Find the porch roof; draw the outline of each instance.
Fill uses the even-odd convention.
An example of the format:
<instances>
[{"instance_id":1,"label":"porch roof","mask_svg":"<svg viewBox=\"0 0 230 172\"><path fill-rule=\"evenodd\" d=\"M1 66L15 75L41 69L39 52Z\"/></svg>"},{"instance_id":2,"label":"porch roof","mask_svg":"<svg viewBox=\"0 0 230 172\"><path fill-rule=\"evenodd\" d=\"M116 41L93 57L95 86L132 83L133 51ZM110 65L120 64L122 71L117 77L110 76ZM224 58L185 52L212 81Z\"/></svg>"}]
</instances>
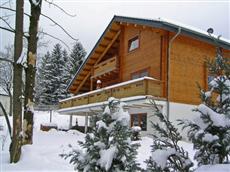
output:
<instances>
[{"instance_id":1,"label":"porch roof","mask_svg":"<svg viewBox=\"0 0 230 172\"><path fill-rule=\"evenodd\" d=\"M73 107L65 108L58 110L58 112L64 115L73 115L84 116L88 115L89 116L93 114L93 112L102 112L103 105L104 106L108 104L107 100L103 102L101 102L84 105L78 106ZM127 104L123 107L126 108L149 108L152 106L150 101L148 100L160 100L164 101L165 100L164 98L160 98L148 95L144 96L137 96L122 98L119 100Z\"/></svg>"}]
</instances>

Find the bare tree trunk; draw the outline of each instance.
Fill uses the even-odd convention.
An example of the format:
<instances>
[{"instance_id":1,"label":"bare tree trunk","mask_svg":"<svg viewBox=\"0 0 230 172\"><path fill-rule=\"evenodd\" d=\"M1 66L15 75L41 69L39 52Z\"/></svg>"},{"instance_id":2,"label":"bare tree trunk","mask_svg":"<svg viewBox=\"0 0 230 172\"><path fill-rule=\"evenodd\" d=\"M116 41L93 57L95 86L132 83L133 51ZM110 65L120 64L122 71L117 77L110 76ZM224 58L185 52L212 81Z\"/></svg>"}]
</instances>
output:
<instances>
[{"instance_id":1,"label":"bare tree trunk","mask_svg":"<svg viewBox=\"0 0 230 172\"><path fill-rule=\"evenodd\" d=\"M34 87L35 83L36 65L37 44L38 38L37 36L38 32L38 23L41 12L41 8L42 0L36 0L39 4L35 4L30 0L31 10L30 22L29 31L28 44L27 63L28 67L25 70L26 75L25 92L24 114L23 127L24 134L25 136L23 139L23 144L32 144L33 140L33 121L34 113L33 109L34 99Z\"/></svg>"},{"instance_id":2,"label":"bare tree trunk","mask_svg":"<svg viewBox=\"0 0 230 172\"><path fill-rule=\"evenodd\" d=\"M22 65L16 63L21 55L23 46L23 26L24 8L23 10L24 4L24 0L17 0L16 3L16 14L15 29L14 50L14 62L13 83L13 133L12 140L10 148L10 163L14 162L14 163L19 161L21 153L21 146L22 142L21 137L21 127L22 121L21 123L22 117L22 106L20 98L22 95Z\"/></svg>"},{"instance_id":3,"label":"bare tree trunk","mask_svg":"<svg viewBox=\"0 0 230 172\"><path fill-rule=\"evenodd\" d=\"M10 105L9 116L12 116L13 108L13 96L10 94L9 98L10 96Z\"/></svg>"}]
</instances>

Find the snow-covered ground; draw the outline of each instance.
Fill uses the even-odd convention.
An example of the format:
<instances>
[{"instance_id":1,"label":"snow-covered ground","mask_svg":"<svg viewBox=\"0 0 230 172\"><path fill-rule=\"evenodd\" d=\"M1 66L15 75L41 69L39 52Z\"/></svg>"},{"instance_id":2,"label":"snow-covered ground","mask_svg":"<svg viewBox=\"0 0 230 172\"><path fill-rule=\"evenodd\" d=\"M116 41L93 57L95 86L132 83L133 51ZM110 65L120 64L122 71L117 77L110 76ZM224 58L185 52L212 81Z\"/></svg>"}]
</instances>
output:
<instances>
[{"instance_id":1,"label":"snow-covered ground","mask_svg":"<svg viewBox=\"0 0 230 172\"><path fill-rule=\"evenodd\" d=\"M0 162L0 172L15 171L70 171L74 171L73 166L69 164L67 160L62 159L59 154L66 152L67 154L69 147L69 143L75 147L79 146L78 145L77 141L83 141L85 134L73 130L66 132L53 129L47 132L40 131L40 123L49 123L50 118L48 112L35 112L34 136L33 145L27 145L22 147L22 153L20 161L16 164L9 164L9 154L8 150L10 141L10 137L7 134L6 126L4 117L0 116L0 125L4 124L3 125L4 130L0 132L1 145ZM144 162L150 155L152 140L150 137L142 137L143 140L137 141L141 145L138 150L137 160L140 164L142 168L145 168L146 166ZM64 128L68 127L69 123L69 117L59 115L55 112L52 117L52 123L57 124L59 128ZM189 151L190 156L192 160L194 153L191 143L183 142L179 142L184 148L185 150ZM84 120L78 118L79 125L84 124ZM6 135L7 137L5 142L4 140Z\"/></svg>"}]
</instances>

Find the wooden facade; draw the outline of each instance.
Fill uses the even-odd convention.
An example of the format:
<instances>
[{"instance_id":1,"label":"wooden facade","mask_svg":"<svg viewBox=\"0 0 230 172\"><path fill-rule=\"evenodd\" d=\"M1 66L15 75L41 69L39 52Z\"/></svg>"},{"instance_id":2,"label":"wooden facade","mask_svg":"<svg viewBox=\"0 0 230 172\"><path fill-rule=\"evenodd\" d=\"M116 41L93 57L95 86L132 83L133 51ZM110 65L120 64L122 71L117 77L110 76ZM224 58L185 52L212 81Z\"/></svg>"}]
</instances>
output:
<instances>
[{"instance_id":1,"label":"wooden facade","mask_svg":"<svg viewBox=\"0 0 230 172\"><path fill-rule=\"evenodd\" d=\"M171 50L169 55L169 40L175 35L177 30L173 31L169 29L152 25L144 20L138 19L127 19L125 18L113 19L79 71L69 86L69 91L75 94L82 94L71 100L61 101L60 108L72 107L106 100L110 96L121 98L139 95L151 95L163 98L169 97L169 101L190 104L196 104L200 103L199 92L196 83L199 83L203 88L207 88L207 78L208 74L205 65L205 59L215 57L216 46L204 36L200 38L197 36L189 35L184 30L172 43ZM119 83L126 82L138 76L139 73L140 77L142 74L155 79L154 83L151 81L141 83L140 87L136 87L134 83L130 84L125 90L123 86L119 86ZM225 43L223 49L224 55L230 57L230 50L229 43ZM101 80L103 88L95 93L96 85L97 80ZM168 69L170 69L169 83L170 87L168 92L167 86ZM118 86L108 90L107 87L118 84ZM136 39L133 45L129 45L132 39ZM132 51L129 50L130 46L135 46ZM168 61L170 67L168 68ZM147 84L148 88L144 85Z\"/></svg>"}]
</instances>

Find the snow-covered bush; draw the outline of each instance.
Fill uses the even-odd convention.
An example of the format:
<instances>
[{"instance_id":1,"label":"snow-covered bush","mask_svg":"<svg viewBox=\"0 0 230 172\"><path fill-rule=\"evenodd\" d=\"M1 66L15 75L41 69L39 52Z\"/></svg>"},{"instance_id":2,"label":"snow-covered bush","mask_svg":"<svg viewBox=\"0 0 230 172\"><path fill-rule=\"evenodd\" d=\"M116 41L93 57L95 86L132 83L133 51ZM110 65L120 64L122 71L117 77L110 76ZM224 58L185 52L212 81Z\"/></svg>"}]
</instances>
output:
<instances>
[{"instance_id":1,"label":"snow-covered bush","mask_svg":"<svg viewBox=\"0 0 230 172\"><path fill-rule=\"evenodd\" d=\"M79 142L82 149L78 149L74 150L68 154L62 155L66 158L70 158L70 163L75 164L75 169L79 171L90 172L108 172L127 171L134 172L140 170L137 163L135 161L138 145L131 143L131 131L129 127L130 119L130 115L123 108L123 104L118 100L113 98L109 98L108 102L108 106L106 106L103 113L97 116L96 127L92 128L92 133L87 134L84 142Z\"/></svg>"},{"instance_id":2,"label":"snow-covered bush","mask_svg":"<svg viewBox=\"0 0 230 172\"><path fill-rule=\"evenodd\" d=\"M156 110L155 114L159 119L161 123L161 124L152 122L152 126L155 131L153 135L152 155L147 161L146 159L147 167L147 171L157 172L161 171L165 171L167 172L171 171L184 172L188 172L193 165L192 161L190 160L188 156L188 152L178 145L178 140L179 142L182 138L182 137L178 131L179 130L175 127L173 125L162 113L155 103L154 101L153 103L154 107Z\"/></svg>"},{"instance_id":3,"label":"snow-covered bush","mask_svg":"<svg viewBox=\"0 0 230 172\"><path fill-rule=\"evenodd\" d=\"M188 128L188 134L189 139L193 142L195 150L197 150L194 158L197 160L199 165L212 164L216 164L229 163L230 149L230 77L230 62L229 58L223 58L218 48L216 59L212 61L207 61L208 68L209 70L209 74L213 76L213 80L209 82L209 90L205 91L201 89L201 98L203 102L199 105L195 111L199 112L199 116L195 117L193 121L185 120L180 120L180 124L182 124L184 128Z\"/></svg>"},{"instance_id":4,"label":"snow-covered bush","mask_svg":"<svg viewBox=\"0 0 230 172\"><path fill-rule=\"evenodd\" d=\"M141 127L137 126L133 126L131 129L132 133L132 140L135 141L142 139L139 137L141 137L140 135L141 129Z\"/></svg>"}]
</instances>

